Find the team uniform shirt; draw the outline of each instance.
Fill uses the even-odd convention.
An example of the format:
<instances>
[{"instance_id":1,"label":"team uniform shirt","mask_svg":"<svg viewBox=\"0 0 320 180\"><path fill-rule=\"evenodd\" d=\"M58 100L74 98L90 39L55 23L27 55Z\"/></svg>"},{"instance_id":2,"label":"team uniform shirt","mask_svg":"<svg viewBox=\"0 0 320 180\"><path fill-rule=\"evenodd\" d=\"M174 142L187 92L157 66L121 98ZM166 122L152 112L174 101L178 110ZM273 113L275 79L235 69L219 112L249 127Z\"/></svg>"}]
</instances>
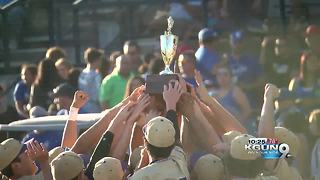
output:
<instances>
[{"instance_id":1,"label":"team uniform shirt","mask_svg":"<svg viewBox=\"0 0 320 180\"><path fill-rule=\"evenodd\" d=\"M176 180L188 180L191 178L190 177L187 166L187 159L186 155L181 147L177 146L175 146L175 147L172 151L170 156L166 159L156 161L141 169L134 173L134 175L130 178L128 179L133 180L161 180L165 179Z\"/></svg>"},{"instance_id":2,"label":"team uniform shirt","mask_svg":"<svg viewBox=\"0 0 320 180\"><path fill-rule=\"evenodd\" d=\"M87 68L81 72L78 82L79 89L87 93L88 93L89 97L90 97L88 101L83 107L82 109L87 113L100 113L101 111L100 104L98 99L99 95L99 90L101 83L101 75L97 72L95 70L91 70Z\"/></svg>"},{"instance_id":3,"label":"team uniform shirt","mask_svg":"<svg viewBox=\"0 0 320 180\"><path fill-rule=\"evenodd\" d=\"M124 97L127 84L129 78L127 79L121 76L119 72L118 71L114 71L114 72L104 78L101 85L100 89L100 93L99 98L100 102L107 102L109 107L107 108L111 108L113 107L122 101Z\"/></svg>"}]
</instances>

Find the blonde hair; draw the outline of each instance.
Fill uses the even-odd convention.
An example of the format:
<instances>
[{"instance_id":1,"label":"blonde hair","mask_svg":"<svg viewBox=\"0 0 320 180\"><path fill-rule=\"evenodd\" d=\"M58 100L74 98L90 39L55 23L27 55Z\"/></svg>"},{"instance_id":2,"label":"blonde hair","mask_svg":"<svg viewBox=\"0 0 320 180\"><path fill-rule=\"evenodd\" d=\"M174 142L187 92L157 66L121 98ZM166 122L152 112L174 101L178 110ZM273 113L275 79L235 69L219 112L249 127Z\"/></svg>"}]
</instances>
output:
<instances>
[{"instance_id":1,"label":"blonde hair","mask_svg":"<svg viewBox=\"0 0 320 180\"><path fill-rule=\"evenodd\" d=\"M58 59L55 63L55 67L62 66L60 65L67 67L65 68L71 69L72 67L72 66L67 59L63 58Z\"/></svg>"}]
</instances>

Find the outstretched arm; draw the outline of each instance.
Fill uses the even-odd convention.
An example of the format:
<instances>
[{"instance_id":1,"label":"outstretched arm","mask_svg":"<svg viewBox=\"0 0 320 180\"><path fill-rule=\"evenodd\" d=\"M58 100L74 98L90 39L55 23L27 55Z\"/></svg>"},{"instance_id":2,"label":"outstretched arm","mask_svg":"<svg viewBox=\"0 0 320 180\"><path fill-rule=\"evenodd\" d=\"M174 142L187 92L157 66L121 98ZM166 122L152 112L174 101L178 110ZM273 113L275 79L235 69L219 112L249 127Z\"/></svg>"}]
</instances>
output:
<instances>
[{"instance_id":1,"label":"outstretched arm","mask_svg":"<svg viewBox=\"0 0 320 180\"><path fill-rule=\"evenodd\" d=\"M150 103L150 97L148 94L144 94L140 96L137 103L133 108L133 112L128 119L125 120L126 124L124 130L123 128L122 134L120 140L117 144L112 155L114 157L121 160L124 160L126 152L127 152L129 146L133 128L134 126L134 124L140 115L144 110Z\"/></svg>"},{"instance_id":2,"label":"outstretched arm","mask_svg":"<svg viewBox=\"0 0 320 180\"><path fill-rule=\"evenodd\" d=\"M261 116L260 121L258 127L258 136L260 137L269 138L273 138L275 137L274 130L275 126L274 117L274 103L275 99L279 96L279 89L275 86L271 84L266 84L265 89L264 97L264 101L263 106L261 112Z\"/></svg>"},{"instance_id":3,"label":"outstretched arm","mask_svg":"<svg viewBox=\"0 0 320 180\"><path fill-rule=\"evenodd\" d=\"M64 130L62 139L61 144L62 147L72 148L72 147L75 143L78 137L77 120L78 112L81 107L83 107L88 100L89 97L88 96L85 92L81 91L76 91L78 92L75 92L73 101L71 107L70 105L69 118L66 123Z\"/></svg>"},{"instance_id":4,"label":"outstretched arm","mask_svg":"<svg viewBox=\"0 0 320 180\"><path fill-rule=\"evenodd\" d=\"M92 126L81 135L77 140L74 146L73 146L71 150L77 153L82 154L87 153L95 147L99 141L104 132L106 131L110 123L115 116L116 116L120 109L130 101L130 99L135 99L139 96L140 91L139 87L127 98L120 103L118 105L107 111L103 111L104 116Z\"/></svg>"},{"instance_id":5,"label":"outstretched arm","mask_svg":"<svg viewBox=\"0 0 320 180\"><path fill-rule=\"evenodd\" d=\"M198 86L196 90L199 95L201 100L209 107L216 117L216 118L224 128L225 132L233 130L244 133L248 132L246 130L237 119L233 116L215 99L209 96L206 88L203 83L202 78L199 72L197 71L195 72L196 76L195 75L198 85Z\"/></svg>"},{"instance_id":6,"label":"outstretched arm","mask_svg":"<svg viewBox=\"0 0 320 180\"><path fill-rule=\"evenodd\" d=\"M211 151L211 147L216 144L221 142L218 135L215 130L211 125L202 112L200 107L198 103L196 101L190 94L186 93L184 93L181 98L180 102L179 103L180 110L183 114L185 116L190 120L189 122L191 130L193 131L198 138L203 147L204 147L208 150Z\"/></svg>"}]
</instances>

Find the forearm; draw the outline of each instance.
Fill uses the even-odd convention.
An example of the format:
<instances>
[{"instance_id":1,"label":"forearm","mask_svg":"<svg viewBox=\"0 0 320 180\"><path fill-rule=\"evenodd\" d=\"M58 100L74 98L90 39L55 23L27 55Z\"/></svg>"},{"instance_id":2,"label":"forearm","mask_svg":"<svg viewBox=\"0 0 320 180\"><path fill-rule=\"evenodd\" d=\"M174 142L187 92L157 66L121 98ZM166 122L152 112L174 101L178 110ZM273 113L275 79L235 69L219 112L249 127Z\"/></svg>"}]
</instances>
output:
<instances>
[{"instance_id":1,"label":"forearm","mask_svg":"<svg viewBox=\"0 0 320 180\"><path fill-rule=\"evenodd\" d=\"M142 131L142 128L140 127L136 124L134 127L130 142L130 153L135 149L140 146L143 146L144 145L143 138L144 135Z\"/></svg>"},{"instance_id":2,"label":"forearm","mask_svg":"<svg viewBox=\"0 0 320 180\"><path fill-rule=\"evenodd\" d=\"M180 140L182 144L185 151L185 152L189 153L193 152L193 148L192 144L193 144L191 140L189 127L190 126L188 120L187 121L186 117L183 117L181 125L181 131L180 138L181 136Z\"/></svg>"},{"instance_id":3,"label":"forearm","mask_svg":"<svg viewBox=\"0 0 320 180\"><path fill-rule=\"evenodd\" d=\"M214 113L212 112L210 108L201 101L198 98L197 101L203 114L205 117L209 122L214 129L215 129L219 136L222 136L225 132L224 128L223 127L219 121L216 117Z\"/></svg>"},{"instance_id":4,"label":"forearm","mask_svg":"<svg viewBox=\"0 0 320 180\"><path fill-rule=\"evenodd\" d=\"M123 132L119 142L117 144L112 153L112 157L116 158L120 160L124 160L125 156L126 153L129 147L131 137L133 130L134 124L130 123L127 123L123 131L121 132Z\"/></svg>"},{"instance_id":5,"label":"forearm","mask_svg":"<svg viewBox=\"0 0 320 180\"><path fill-rule=\"evenodd\" d=\"M40 163L40 166L44 180L53 180L53 179L50 166L48 161L46 162Z\"/></svg>"},{"instance_id":6,"label":"forearm","mask_svg":"<svg viewBox=\"0 0 320 180\"><path fill-rule=\"evenodd\" d=\"M179 142L180 140L180 131L177 119L177 114L175 110L169 110L168 112L167 110L166 118L170 120L172 122L175 129L176 134L175 135L176 142Z\"/></svg>"},{"instance_id":7,"label":"forearm","mask_svg":"<svg viewBox=\"0 0 320 180\"><path fill-rule=\"evenodd\" d=\"M71 107L69 113L69 118L64 129L61 146L63 147L72 148L72 147L75 143L78 137L77 120L78 112L79 110L80 109Z\"/></svg>"},{"instance_id":8,"label":"forearm","mask_svg":"<svg viewBox=\"0 0 320 180\"><path fill-rule=\"evenodd\" d=\"M223 106L214 99L213 98L209 98L211 99L206 103L214 114L216 118L219 122L223 128L224 130L224 132L232 131L233 130L238 131L242 133L247 133L247 131L238 120L225 109L224 108Z\"/></svg>"},{"instance_id":9,"label":"forearm","mask_svg":"<svg viewBox=\"0 0 320 180\"><path fill-rule=\"evenodd\" d=\"M207 149L214 145L218 143L221 143L221 141L218 135L214 129L202 113L199 108L199 111L197 111L191 114L194 114L193 117L190 117L190 125L196 134L203 145L203 146L207 148Z\"/></svg>"},{"instance_id":10,"label":"forearm","mask_svg":"<svg viewBox=\"0 0 320 180\"><path fill-rule=\"evenodd\" d=\"M118 111L118 109L111 109L110 111L106 112L105 116L102 118L92 126L78 138L75 144L72 148L71 150L77 153L82 154L88 153L88 152L94 148L99 141L102 135L106 130L111 121L114 117Z\"/></svg>"},{"instance_id":11,"label":"forearm","mask_svg":"<svg viewBox=\"0 0 320 180\"><path fill-rule=\"evenodd\" d=\"M258 127L258 136L260 137L269 138L273 138L275 137L274 130L275 125L274 120L274 101L268 98L264 100L263 106L261 112L261 116L260 121Z\"/></svg>"}]
</instances>

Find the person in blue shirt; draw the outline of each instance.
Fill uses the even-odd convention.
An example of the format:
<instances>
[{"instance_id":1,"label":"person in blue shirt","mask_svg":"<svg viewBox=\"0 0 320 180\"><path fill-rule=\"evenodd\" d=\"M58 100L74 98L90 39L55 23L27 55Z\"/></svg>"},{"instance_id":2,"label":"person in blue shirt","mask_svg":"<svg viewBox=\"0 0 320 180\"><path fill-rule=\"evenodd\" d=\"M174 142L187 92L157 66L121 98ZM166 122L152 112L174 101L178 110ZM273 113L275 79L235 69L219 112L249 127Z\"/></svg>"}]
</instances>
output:
<instances>
[{"instance_id":1,"label":"person in blue shirt","mask_svg":"<svg viewBox=\"0 0 320 180\"><path fill-rule=\"evenodd\" d=\"M216 47L218 39L218 34L214 30L207 28L203 28L198 34L199 43L199 47L195 54L196 60L196 67L204 78L205 80L209 80L213 82L213 84L216 80L215 81L214 69L216 65L220 62L220 54L217 52Z\"/></svg>"},{"instance_id":2,"label":"person in blue shirt","mask_svg":"<svg viewBox=\"0 0 320 180\"><path fill-rule=\"evenodd\" d=\"M90 98L88 102L83 108L83 110L87 113L100 113L101 111L99 99L99 91L101 84L102 78L99 72L98 71L101 62L104 55L104 51L94 48L88 48L84 53L84 58L87 65L86 67L81 73L78 80L78 84L79 90L81 90L89 94Z\"/></svg>"},{"instance_id":3,"label":"person in blue shirt","mask_svg":"<svg viewBox=\"0 0 320 180\"><path fill-rule=\"evenodd\" d=\"M257 99L260 99L258 90L263 88L263 69L259 62L258 58L250 54L244 52L244 31L236 31L231 33L230 37L231 53L226 57L226 61L230 68L234 76L234 80L239 87L244 90L248 97L251 104L253 105L257 105ZM262 92L259 94L263 94Z\"/></svg>"},{"instance_id":4,"label":"person in blue shirt","mask_svg":"<svg viewBox=\"0 0 320 180\"><path fill-rule=\"evenodd\" d=\"M21 118L28 118L28 113L26 109L27 108L25 108L29 101L30 89L36 77L37 73L37 67L34 65L23 65L21 71L21 79L16 85L13 94L13 96L15 104L16 111L17 111Z\"/></svg>"}]
</instances>

